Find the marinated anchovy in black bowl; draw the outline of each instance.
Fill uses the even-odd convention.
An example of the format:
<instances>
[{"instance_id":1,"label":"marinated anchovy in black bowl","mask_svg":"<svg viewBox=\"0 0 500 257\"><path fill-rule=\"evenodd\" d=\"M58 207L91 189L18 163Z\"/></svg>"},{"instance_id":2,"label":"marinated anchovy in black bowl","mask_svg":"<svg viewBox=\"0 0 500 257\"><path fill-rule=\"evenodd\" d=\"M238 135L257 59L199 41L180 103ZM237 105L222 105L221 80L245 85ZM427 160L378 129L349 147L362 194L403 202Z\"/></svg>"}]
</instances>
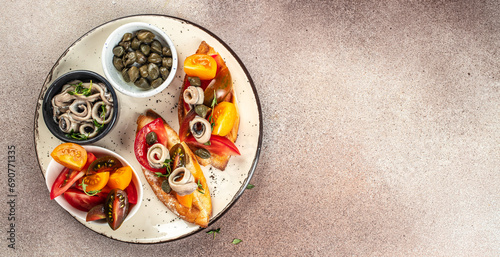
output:
<instances>
[{"instance_id":1,"label":"marinated anchovy in black bowl","mask_svg":"<svg viewBox=\"0 0 500 257\"><path fill-rule=\"evenodd\" d=\"M44 97L43 108L44 121L51 132L62 141L83 144L89 144L97 141L104 137L111 129L114 125L116 121L118 113L118 103L116 94L111 86L103 77L96 73L83 70L67 73L55 80L48 89Z\"/></svg>"}]
</instances>

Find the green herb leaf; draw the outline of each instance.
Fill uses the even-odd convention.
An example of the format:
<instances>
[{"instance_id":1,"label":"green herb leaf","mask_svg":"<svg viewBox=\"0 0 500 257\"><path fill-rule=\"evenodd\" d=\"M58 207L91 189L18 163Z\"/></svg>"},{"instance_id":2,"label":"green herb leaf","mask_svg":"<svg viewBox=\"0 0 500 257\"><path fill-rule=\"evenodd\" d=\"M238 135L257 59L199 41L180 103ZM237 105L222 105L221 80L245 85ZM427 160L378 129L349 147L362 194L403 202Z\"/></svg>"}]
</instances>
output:
<instances>
[{"instance_id":1,"label":"green herb leaf","mask_svg":"<svg viewBox=\"0 0 500 257\"><path fill-rule=\"evenodd\" d=\"M89 96L91 94L92 82L91 80L89 88L86 88L83 86L83 82L78 83L80 84L74 85L76 86L74 91L69 91L68 93L72 95L80 95Z\"/></svg>"},{"instance_id":2,"label":"green herb leaf","mask_svg":"<svg viewBox=\"0 0 500 257\"><path fill-rule=\"evenodd\" d=\"M96 121L98 120L93 119L94 126L98 128L98 130L102 129L104 126L104 125L99 123L99 122Z\"/></svg>"},{"instance_id":3,"label":"green herb leaf","mask_svg":"<svg viewBox=\"0 0 500 257\"><path fill-rule=\"evenodd\" d=\"M163 164L163 167L165 167L167 172L167 178L171 173L171 167L170 163L174 161L171 159L166 159Z\"/></svg>"},{"instance_id":4,"label":"green herb leaf","mask_svg":"<svg viewBox=\"0 0 500 257\"><path fill-rule=\"evenodd\" d=\"M72 138L78 140L87 140L88 138L88 136L87 135L75 132L72 130L71 129L70 133L66 134L65 136L69 138Z\"/></svg>"},{"instance_id":5,"label":"green herb leaf","mask_svg":"<svg viewBox=\"0 0 500 257\"><path fill-rule=\"evenodd\" d=\"M81 184L78 185L82 186L82 188L85 194L86 194L90 196L94 196L102 191L100 190L95 190L87 192L86 189L87 185L85 183L83 179Z\"/></svg>"},{"instance_id":6,"label":"green herb leaf","mask_svg":"<svg viewBox=\"0 0 500 257\"><path fill-rule=\"evenodd\" d=\"M101 109L102 111L100 116L103 121L104 122L106 115L106 109L104 103L102 106L101 104Z\"/></svg>"},{"instance_id":7,"label":"green herb leaf","mask_svg":"<svg viewBox=\"0 0 500 257\"><path fill-rule=\"evenodd\" d=\"M211 143L210 141L207 141L207 142L203 144L208 146L212 144Z\"/></svg>"},{"instance_id":8,"label":"green herb leaf","mask_svg":"<svg viewBox=\"0 0 500 257\"><path fill-rule=\"evenodd\" d=\"M251 189L255 187L253 184L248 184L246 188L247 189Z\"/></svg>"},{"instance_id":9,"label":"green herb leaf","mask_svg":"<svg viewBox=\"0 0 500 257\"><path fill-rule=\"evenodd\" d=\"M171 174L163 174L160 172L155 172L155 175L158 177L162 177L169 178L167 177Z\"/></svg>"},{"instance_id":10,"label":"green herb leaf","mask_svg":"<svg viewBox=\"0 0 500 257\"><path fill-rule=\"evenodd\" d=\"M243 241L240 239L235 238L234 240L233 238L232 244L234 244L235 245L240 243L241 242Z\"/></svg>"},{"instance_id":11,"label":"green herb leaf","mask_svg":"<svg viewBox=\"0 0 500 257\"><path fill-rule=\"evenodd\" d=\"M220 228L217 229L208 231L207 234L213 234L213 239L215 239L215 235L219 233L220 233Z\"/></svg>"},{"instance_id":12,"label":"green herb leaf","mask_svg":"<svg viewBox=\"0 0 500 257\"><path fill-rule=\"evenodd\" d=\"M201 184L199 180L197 181L198 189L197 191L201 193L201 194L205 194L205 191L202 184Z\"/></svg>"}]
</instances>

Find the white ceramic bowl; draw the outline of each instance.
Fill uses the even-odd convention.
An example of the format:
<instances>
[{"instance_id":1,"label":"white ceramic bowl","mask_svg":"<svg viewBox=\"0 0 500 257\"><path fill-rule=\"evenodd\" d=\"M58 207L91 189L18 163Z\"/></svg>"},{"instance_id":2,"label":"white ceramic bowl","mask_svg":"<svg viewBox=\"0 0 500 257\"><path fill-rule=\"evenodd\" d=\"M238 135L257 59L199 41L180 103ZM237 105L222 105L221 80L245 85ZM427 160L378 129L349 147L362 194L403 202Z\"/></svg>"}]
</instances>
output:
<instances>
[{"instance_id":1,"label":"white ceramic bowl","mask_svg":"<svg viewBox=\"0 0 500 257\"><path fill-rule=\"evenodd\" d=\"M123 166L131 166L133 173L132 181L137 189L137 203L130 209L128 214L124 222L128 220L137 212L141 205L143 196L143 191L139 177L137 173L133 168L128 161L116 153L110 150L97 146L84 145L83 147L89 152L92 152L98 158L104 156L112 156L117 158L121 162ZM46 175L46 184L49 190L50 191L54 182L58 176L65 167L51 159L47 168ZM73 216L84 221L86 220L87 212L82 211L75 208L70 205L66 200L63 195L57 196L54 200ZM99 224L108 224L101 221L93 221L94 223Z\"/></svg>"},{"instance_id":2,"label":"white ceramic bowl","mask_svg":"<svg viewBox=\"0 0 500 257\"><path fill-rule=\"evenodd\" d=\"M178 58L176 49L172 41L164 31L148 23L138 22L133 22L124 25L118 28L111 33L103 46L101 59L104 72L107 79L115 89L124 94L129 96L143 98L150 97L163 91L174 80L178 65ZM155 37L163 46L167 45L171 48L173 63L169 75L159 87L152 89L145 90L137 87L131 82L125 82L119 71L117 71L113 64L113 48L122 40L124 33L133 33L143 29L148 30L154 33L156 37Z\"/></svg>"}]
</instances>

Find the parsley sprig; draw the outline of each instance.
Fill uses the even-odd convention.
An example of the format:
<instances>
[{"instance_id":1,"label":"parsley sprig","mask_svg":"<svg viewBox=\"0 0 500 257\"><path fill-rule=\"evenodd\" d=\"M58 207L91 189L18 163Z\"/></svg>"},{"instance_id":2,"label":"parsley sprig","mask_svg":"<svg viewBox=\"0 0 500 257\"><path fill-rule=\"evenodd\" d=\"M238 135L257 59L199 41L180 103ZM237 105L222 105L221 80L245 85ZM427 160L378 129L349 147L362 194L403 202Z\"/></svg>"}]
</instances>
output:
<instances>
[{"instance_id":1,"label":"parsley sprig","mask_svg":"<svg viewBox=\"0 0 500 257\"><path fill-rule=\"evenodd\" d=\"M197 183L198 189L196 190L202 194L205 194L205 191L202 184L201 185L200 180L198 180Z\"/></svg>"},{"instance_id":2,"label":"parsley sprig","mask_svg":"<svg viewBox=\"0 0 500 257\"><path fill-rule=\"evenodd\" d=\"M72 138L78 140L82 141L83 140L87 140L88 138L88 136L87 135L76 132L75 133L72 129L70 132L71 133L66 134L66 137Z\"/></svg>"}]
</instances>

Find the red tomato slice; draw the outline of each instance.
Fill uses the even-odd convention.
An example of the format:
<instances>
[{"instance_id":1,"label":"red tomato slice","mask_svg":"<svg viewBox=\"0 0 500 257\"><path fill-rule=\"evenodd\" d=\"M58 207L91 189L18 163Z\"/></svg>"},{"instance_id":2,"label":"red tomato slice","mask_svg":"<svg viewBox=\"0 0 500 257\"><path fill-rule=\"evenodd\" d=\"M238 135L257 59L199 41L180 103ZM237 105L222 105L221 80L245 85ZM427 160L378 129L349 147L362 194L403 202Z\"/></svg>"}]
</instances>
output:
<instances>
[{"instance_id":1,"label":"red tomato slice","mask_svg":"<svg viewBox=\"0 0 500 257\"><path fill-rule=\"evenodd\" d=\"M84 176L85 173L84 170L80 171L72 170L68 168L64 168L63 170L56 179L53 185L52 186L50 194L50 199L52 200L59 196L65 192L79 179Z\"/></svg>"},{"instance_id":2,"label":"red tomato slice","mask_svg":"<svg viewBox=\"0 0 500 257\"><path fill-rule=\"evenodd\" d=\"M184 142L191 148L203 148L207 150L212 153L219 155L240 155L238 148L230 140L225 137L220 136L216 135L211 135L210 141L210 145L206 145L198 142L191 134Z\"/></svg>"},{"instance_id":3,"label":"red tomato slice","mask_svg":"<svg viewBox=\"0 0 500 257\"><path fill-rule=\"evenodd\" d=\"M222 58L219 54L215 54L217 55L210 55L213 57L217 64L217 73L215 74L219 74L218 73L221 69L221 68L226 66L225 63Z\"/></svg>"},{"instance_id":4,"label":"red tomato slice","mask_svg":"<svg viewBox=\"0 0 500 257\"><path fill-rule=\"evenodd\" d=\"M132 204L136 204L138 199L136 198L138 198L137 194L137 190L134 183L133 184L133 180L125 189L126 194L127 192L129 203Z\"/></svg>"},{"instance_id":5,"label":"red tomato slice","mask_svg":"<svg viewBox=\"0 0 500 257\"><path fill-rule=\"evenodd\" d=\"M96 157L93 153L87 152L87 162L83 169L82 170L86 171L92 162L96 160L97 159Z\"/></svg>"},{"instance_id":6,"label":"red tomato slice","mask_svg":"<svg viewBox=\"0 0 500 257\"><path fill-rule=\"evenodd\" d=\"M183 141L189 136L190 132L189 122L193 120L196 116L197 115L193 108L192 110L189 111L181 122L180 125L179 133L179 137L181 142Z\"/></svg>"},{"instance_id":7,"label":"red tomato slice","mask_svg":"<svg viewBox=\"0 0 500 257\"><path fill-rule=\"evenodd\" d=\"M84 192L77 189L71 188L72 189L68 189L64 194L64 197L69 204L75 208L82 211L88 211L94 207L105 202L106 198L105 196L101 195L90 196L84 193Z\"/></svg>"},{"instance_id":8,"label":"red tomato slice","mask_svg":"<svg viewBox=\"0 0 500 257\"><path fill-rule=\"evenodd\" d=\"M153 172L160 172L164 174L166 173L166 168L156 169L150 166L147 157L147 152L149 147L146 142L146 136L149 132L154 131L157 135L157 142L162 144L166 146L168 141L167 136L166 130L165 130L163 122L161 118L157 118L142 128L137 134L134 144L134 149L136 158L141 165L145 168Z\"/></svg>"}]
</instances>

